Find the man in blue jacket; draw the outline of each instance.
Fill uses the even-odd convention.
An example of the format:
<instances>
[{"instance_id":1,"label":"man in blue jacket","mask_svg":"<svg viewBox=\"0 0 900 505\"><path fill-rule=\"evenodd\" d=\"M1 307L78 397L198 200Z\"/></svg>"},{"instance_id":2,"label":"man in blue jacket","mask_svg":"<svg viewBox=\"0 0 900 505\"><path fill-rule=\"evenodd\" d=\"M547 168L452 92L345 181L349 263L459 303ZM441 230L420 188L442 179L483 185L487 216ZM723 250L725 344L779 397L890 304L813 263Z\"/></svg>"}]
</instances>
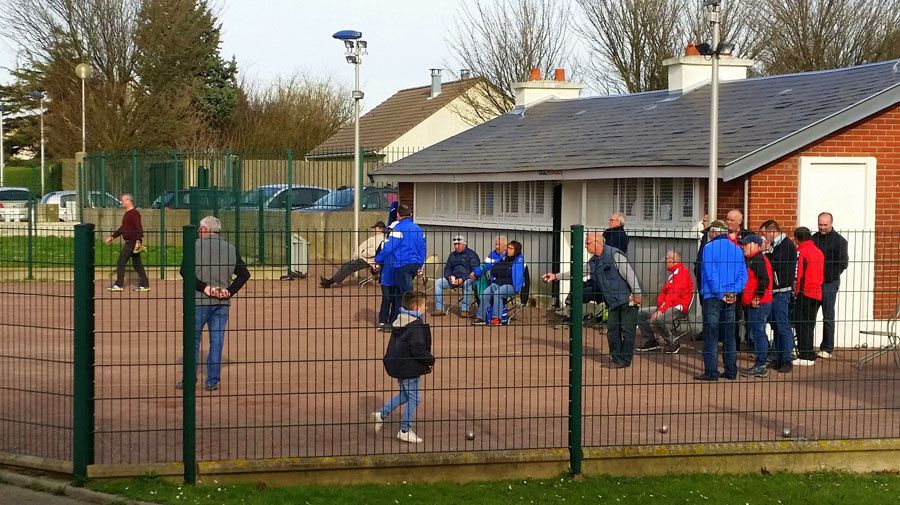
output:
<instances>
[{"instance_id":1,"label":"man in blue jacket","mask_svg":"<svg viewBox=\"0 0 900 505\"><path fill-rule=\"evenodd\" d=\"M708 232L709 240L702 250L700 296L702 301L703 317L703 350L704 372L693 379L701 381L717 381L719 376L717 365L718 361L718 345L720 333L725 336L723 358L725 379L735 380L737 376L736 351L736 343L734 338L735 324L735 304L737 297L743 290L747 280L747 273L742 249L729 240L727 225L718 219L711 224Z\"/></svg>"},{"instance_id":2,"label":"man in blue jacket","mask_svg":"<svg viewBox=\"0 0 900 505\"><path fill-rule=\"evenodd\" d=\"M443 293L445 289L462 287L462 298L460 302L460 312L465 318L468 314L472 285L475 281L469 276L480 264L480 258L474 250L468 248L465 236L457 235L452 239L453 249L448 256L444 269L443 276L435 281L435 316L443 316L447 313L444 309Z\"/></svg>"},{"instance_id":3,"label":"man in blue jacket","mask_svg":"<svg viewBox=\"0 0 900 505\"><path fill-rule=\"evenodd\" d=\"M404 293L412 291L413 279L422 268L425 260L426 250L426 243L424 231L413 221L411 209L406 205L401 204L397 209L398 220L393 226L384 243L381 250L376 256L375 261L382 266L382 278L385 268L392 270L393 277L390 291L392 302L391 312L388 321L394 321L399 311L402 297Z\"/></svg>"}]
</instances>

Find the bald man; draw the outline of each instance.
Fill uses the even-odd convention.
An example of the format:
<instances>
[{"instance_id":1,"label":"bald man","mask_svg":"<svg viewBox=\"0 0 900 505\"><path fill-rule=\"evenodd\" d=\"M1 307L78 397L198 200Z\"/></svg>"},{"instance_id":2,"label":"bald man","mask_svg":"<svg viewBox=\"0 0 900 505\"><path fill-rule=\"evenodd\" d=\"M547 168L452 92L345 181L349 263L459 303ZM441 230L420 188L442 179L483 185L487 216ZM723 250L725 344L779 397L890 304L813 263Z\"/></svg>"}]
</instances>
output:
<instances>
[{"instance_id":1,"label":"bald man","mask_svg":"<svg viewBox=\"0 0 900 505\"><path fill-rule=\"evenodd\" d=\"M608 220L608 227L603 233L603 238L606 244L612 247L619 249L623 253L627 253L629 238L625 229L625 218L623 214L615 211Z\"/></svg>"}]
</instances>

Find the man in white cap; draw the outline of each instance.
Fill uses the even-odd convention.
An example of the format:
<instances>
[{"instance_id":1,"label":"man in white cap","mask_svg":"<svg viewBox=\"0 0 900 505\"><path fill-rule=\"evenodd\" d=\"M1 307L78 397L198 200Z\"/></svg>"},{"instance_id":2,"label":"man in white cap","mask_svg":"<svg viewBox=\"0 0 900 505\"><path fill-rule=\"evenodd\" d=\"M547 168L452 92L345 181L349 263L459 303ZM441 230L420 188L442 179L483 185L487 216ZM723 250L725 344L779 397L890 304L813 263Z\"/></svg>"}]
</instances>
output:
<instances>
[{"instance_id":1,"label":"man in white cap","mask_svg":"<svg viewBox=\"0 0 900 505\"><path fill-rule=\"evenodd\" d=\"M479 256L474 250L468 248L466 238L461 235L457 235L452 239L453 249L448 256L444 269L443 276L435 281L435 302L433 315L442 316L446 314L444 307L443 293L445 289L462 287L462 298L460 304L460 314L464 317L468 317L471 292L471 286L475 281L469 276L481 263Z\"/></svg>"}]
</instances>

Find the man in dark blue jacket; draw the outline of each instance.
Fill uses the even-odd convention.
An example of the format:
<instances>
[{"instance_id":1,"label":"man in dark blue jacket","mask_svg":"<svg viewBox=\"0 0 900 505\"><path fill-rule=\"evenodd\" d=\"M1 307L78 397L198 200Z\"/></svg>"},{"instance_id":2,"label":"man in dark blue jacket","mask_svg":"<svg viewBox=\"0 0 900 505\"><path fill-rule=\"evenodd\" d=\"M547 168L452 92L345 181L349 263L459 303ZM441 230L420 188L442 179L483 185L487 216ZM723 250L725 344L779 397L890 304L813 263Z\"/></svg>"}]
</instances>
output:
<instances>
[{"instance_id":1,"label":"man in dark blue jacket","mask_svg":"<svg viewBox=\"0 0 900 505\"><path fill-rule=\"evenodd\" d=\"M393 224L380 252L376 256L376 263L393 270L393 285L390 290L394 303L390 314L389 321L396 319L400 307L403 294L412 290L414 276L421 271L426 257L426 243L424 231L413 221L411 209L406 205L399 205L398 210L398 221Z\"/></svg>"},{"instance_id":2,"label":"man in dark blue jacket","mask_svg":"<svg viewBox=\"0 0 900 505\"><path fill-rule=\"evenodd\" d=\"M623 253L627 253L629 238L625 229L625 218L622 213L614 212L608 220L609 227L603 232L603 236L605 244L611 247L618 249Z\"/></svg>"},{"instance_id":3,"label":"man in dark blue jacket","mask_svg":"<svg viewBox=\"0 0 900 505\"><path fill-rule=\"evenodd\" d=\"M767 247L764 252L769 257L773 272L773 297L772 308L769 321L773 328L775 345L775 358L770 365L780 373L789 373L792 369L792 355L794 340L790 317L790 308L792 293L792 288L795 281L797 265L797 249L791 240L782 231L779 224L773 220L767 220L759 228L760 235L765 238Z\"/></svg>"},{"instance_id":4,"label":"man in dark blue jacket","mask_svg":"<svg viewBox=\"0 0 900 505\"><path fill-rule=\"evenodd\" d=\"M444 308L443 293L445 289L462 287L462 298L460 302L460 313L464 316L468 315L472 285L475 281L469 276L480 264L480 258L475 251L467 247L466 237L458 235L452 239L453 249L448 256L444 269L443 276L435 281L435 316L442 316L446 314Z\"/></svg>"},{"instance_id":5,"label":"man in dark blue jacket","mask_svg":"<svg viewBox=\"0 0 900 505\"><path fill-rule=\"evenodd\" d=\"M703 350L704 372L693 379L703 381L717 381L719 376L717 365L719 334L723 335L724 352L723 359L726 379L735 380L737 376L736 351L736 342L733 337L735 328L735 304L737 297L743 290L747 280L747 272L743 252L740 248L729 240L727 225L718 219L709 226L709 241L702 249L700 294L703 311Z\"/></svg>"}]
</instances>

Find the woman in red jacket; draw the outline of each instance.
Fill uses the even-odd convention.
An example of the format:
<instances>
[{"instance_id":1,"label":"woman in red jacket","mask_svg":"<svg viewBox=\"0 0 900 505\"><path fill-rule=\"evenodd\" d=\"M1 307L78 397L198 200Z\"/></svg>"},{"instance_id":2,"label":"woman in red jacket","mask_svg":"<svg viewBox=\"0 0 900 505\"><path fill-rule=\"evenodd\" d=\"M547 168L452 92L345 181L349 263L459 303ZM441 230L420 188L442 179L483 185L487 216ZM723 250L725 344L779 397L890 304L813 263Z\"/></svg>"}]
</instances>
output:
<instances>
[{"instance_id":1,"label":"woman in red jacket","mask_svg":"<svg viewBox=\"0 0 900 505\"><path fill-rule=\"evenodd\" d=\"M816 354L814 347L814 330L817 314L821 305L825 263L823 254L816 246L812 240L812 235L809 229L805 227L798 227L795 232L798 254L796 283L794 290L795 301L794 324L797 335L799 359L793 360L792 365L797 366L811 366L815 364Z\"/></svg>"},{"instance_id":2,"label":"woman in red jacket","mask_svg":"<svg viewBox=\"0 0 900 505\"><path fill-rule=\"evenodd\" d=\"M668 273L667 279L658 296L656 306L642 309L639 314L638 324L645 343L638 347L636 351L655 351L661 349L655 333L661 334L665 342L664 352L672 354L679 352L680 346L673 338L670 328L673 320L684 317L688 314L694 295L694 284L690 273L682 263L680 253L670 249L666 254L665 260Z\"/></svg>"}]
</instances>

